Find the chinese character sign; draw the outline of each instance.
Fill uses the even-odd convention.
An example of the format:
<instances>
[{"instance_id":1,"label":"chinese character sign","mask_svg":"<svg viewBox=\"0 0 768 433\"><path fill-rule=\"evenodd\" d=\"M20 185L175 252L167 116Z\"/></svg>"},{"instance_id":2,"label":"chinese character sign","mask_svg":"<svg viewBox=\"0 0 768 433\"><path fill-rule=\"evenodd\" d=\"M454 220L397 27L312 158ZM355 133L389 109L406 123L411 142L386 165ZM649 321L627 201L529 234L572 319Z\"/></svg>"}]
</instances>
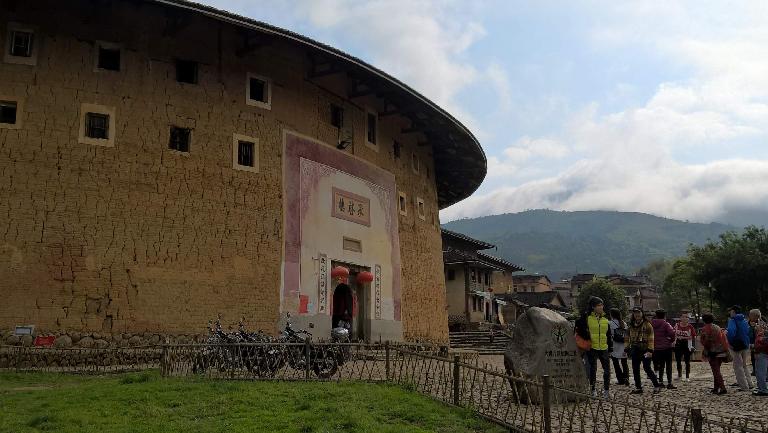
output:
<instances>
[{"instance_id":1,"label":"chinese character sign","mask_svg":"<svg viewBox=\"0 0 768 433\"><path fill-rule=\"evenodd\" d=\"M370 227L371 223L370 216L370 199L336 188L332 188L332 216L341 219Z\"/></svg>"}]
</instances>

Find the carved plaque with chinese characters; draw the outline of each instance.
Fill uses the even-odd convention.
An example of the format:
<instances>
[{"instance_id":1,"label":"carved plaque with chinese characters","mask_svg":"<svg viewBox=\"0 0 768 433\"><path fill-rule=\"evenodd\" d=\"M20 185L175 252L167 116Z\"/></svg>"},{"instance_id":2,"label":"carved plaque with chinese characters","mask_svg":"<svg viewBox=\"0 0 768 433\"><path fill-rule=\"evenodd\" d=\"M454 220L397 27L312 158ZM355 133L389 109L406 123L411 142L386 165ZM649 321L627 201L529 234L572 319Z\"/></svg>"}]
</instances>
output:
<instances>
[{"instance_id":1,"label":"carved plaque with chinese characters","mask_svg":"<svg viewBox=\"0 0 768 433\"><path fill-rule=\"evenodd\" d=\"M370 227L371 226L370 211L370 199L336 188L332 188L332 216L341 219Z\"/></svg>"}]
</instances>

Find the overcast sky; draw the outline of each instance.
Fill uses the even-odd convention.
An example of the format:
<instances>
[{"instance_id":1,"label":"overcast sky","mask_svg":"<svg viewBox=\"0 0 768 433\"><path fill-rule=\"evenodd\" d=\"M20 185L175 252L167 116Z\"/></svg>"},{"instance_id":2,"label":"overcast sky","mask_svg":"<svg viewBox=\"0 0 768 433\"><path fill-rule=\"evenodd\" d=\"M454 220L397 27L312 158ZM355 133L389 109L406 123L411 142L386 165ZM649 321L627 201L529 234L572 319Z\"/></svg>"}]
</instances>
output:
<instances>
[{"instance_id":1,"label":"overcast sky","mask_svg":"<svg viewBox=\"0 0 768 433\"><path fill-rule=\"evenodd\" d=\"M543 208L570 210L616 210L645 212L667 217L697 221L728 220L730 214L768 210L768 2L674 1L468 1L396 0L362 2L358 0L273 1L259 0L202 0L208 4L305 34L363 59L414 87L463 121L480 140L489 158L489 174L480 189L470 198L441 212L442 220Z\"/></svg>"}]
</instances>

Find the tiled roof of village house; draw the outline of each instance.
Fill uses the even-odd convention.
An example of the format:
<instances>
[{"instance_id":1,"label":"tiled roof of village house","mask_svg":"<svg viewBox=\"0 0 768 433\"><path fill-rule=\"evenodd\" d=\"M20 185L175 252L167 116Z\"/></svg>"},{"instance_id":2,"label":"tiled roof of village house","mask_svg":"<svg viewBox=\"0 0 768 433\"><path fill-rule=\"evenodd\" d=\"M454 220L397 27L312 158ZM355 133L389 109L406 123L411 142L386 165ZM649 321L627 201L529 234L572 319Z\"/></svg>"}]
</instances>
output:
<instances>
[{"instance_id":1,"label":"tiled roof of village house","mask_svg":"<svg viewBox=\"0 0 768 433\"><path fill-rule=\"evenodd\" d=\"M477 252L478 256L485 261L493 263L506 268L505 270L512 272L522 271L526 270L518 265L517 265L500 258L486 254L482 252Z\"/></svg>"},{"instance_id":2,"label":"tiled roof of village house","mask_svg":"<svg viewBox=\"0 0 768 433\"><path fill-rule=\"evenodd\" d=\"M551 282L547 275L532 274L528 274L526 275L515 275L513 276L513 280L518 281L537 281L542 278L544 278Z\"/></svg>"},{"instance_id":3,"label":"tiled roof of village house","mask_svg":"<svg viewBox=\"0 0 768 433\"><path fill-rule=\"evenodd\" d=\"M555 291L548 291L546 292L525 292L495 295L496 297L507 300L513 300L531 306L538 306L546 304L549 305L554 298L558 298L563 305L565 303L560 294Z\"/></svg>"},{"instance_id":4,"label":"tiled roof of village house","mask_svg":"<svg viewBox=\"0 0 768 433\"><path fill-rule=\"evenodd\" d=\"M443 236L447 236L470 243L478 247L477 250L495 248L495 245L476 239L460 233L441 228L441 232Z\"/></svg>"},{"instance_id":5,"label":"tiled roof of village house","mask_svg":"<svg viewBox=\"0 0 768 433\"><path fill-rule=\"evenodd\" d=\"M473 264L501 271L507 270L501 266L482 259L482 258L473 256L454 249L454 250L443 251L443 259L445 265L458 264Z\"/></svg>"},{"instance_id":6,"label":"tiled roof of village house","mask_svg":"<svg viewBox=\"0 0 768 433\"><path fill-rule=\"evenodd\" d=\"M423 133L432 147L434 158L435 179L438 191L438 204L441 209L449 206L469 196L480 186L487 172L487 160L484 152L477 139L463 124L436 104L407 85L386 73L356 57L297 33L259 21L204 5L184 0L143 0L201 14L214 19L247 29L293 41L313 50L311 54L340 68L351 76L357 76L367 87L379 94L387 94L387 102L397 107L399 112L411 120L413 129Z\"/></svg>"}]
</instances>

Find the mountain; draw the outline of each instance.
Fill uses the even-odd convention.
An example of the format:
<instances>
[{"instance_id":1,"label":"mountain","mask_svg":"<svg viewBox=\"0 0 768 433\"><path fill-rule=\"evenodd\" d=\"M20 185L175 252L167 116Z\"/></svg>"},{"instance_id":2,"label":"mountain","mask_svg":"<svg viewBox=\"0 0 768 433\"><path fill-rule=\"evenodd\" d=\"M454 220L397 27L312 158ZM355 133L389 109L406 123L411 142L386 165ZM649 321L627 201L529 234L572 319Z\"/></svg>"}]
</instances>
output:
<instances>
[{"instance_id":1,"label":"mountain","mask_svg":"<svg viewBox=\"0 0 768 433\"><path fill-rule=\"evenodd\" d=\"M641 213L606 211L580 211L574 212L543 210L532 210L524 212L458 220L447 223L442 227L497 245L497 250L488 252L525 267L527 272L547 274L553 281L579 273L631 273L655 259L676 257L684 255L689 244L702 244L726 231L739 229L733 226L717 223L701 224L668 219Z\"/></svg>"}]
</instances>

